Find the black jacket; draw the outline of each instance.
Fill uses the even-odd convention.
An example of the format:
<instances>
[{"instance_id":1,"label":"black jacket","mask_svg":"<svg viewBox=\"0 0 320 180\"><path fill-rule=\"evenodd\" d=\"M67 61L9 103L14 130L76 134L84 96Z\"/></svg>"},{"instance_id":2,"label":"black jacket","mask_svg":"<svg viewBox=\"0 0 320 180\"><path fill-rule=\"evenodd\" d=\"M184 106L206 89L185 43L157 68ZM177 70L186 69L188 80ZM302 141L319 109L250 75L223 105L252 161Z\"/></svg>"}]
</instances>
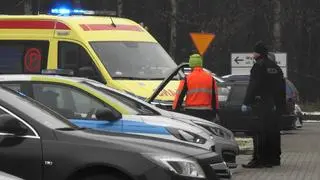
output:
<instances>
[{"instance_id":1,"label":"black jacket","mask_svg":"<svg viewBox=\"0 0 320 180\"><path fill-rule=\"evenodd\" d=\"M286 89L285 81L282 70L275 62L271 60L264 56L263 58L255 63L251 70L250 79L246 95L244 101L244 105L252 105L256 103L258 98L262 104L266 104L271 108L275 106L278 112L282 114L285 110L286 106Z\"/></svg>"}]
</instances>

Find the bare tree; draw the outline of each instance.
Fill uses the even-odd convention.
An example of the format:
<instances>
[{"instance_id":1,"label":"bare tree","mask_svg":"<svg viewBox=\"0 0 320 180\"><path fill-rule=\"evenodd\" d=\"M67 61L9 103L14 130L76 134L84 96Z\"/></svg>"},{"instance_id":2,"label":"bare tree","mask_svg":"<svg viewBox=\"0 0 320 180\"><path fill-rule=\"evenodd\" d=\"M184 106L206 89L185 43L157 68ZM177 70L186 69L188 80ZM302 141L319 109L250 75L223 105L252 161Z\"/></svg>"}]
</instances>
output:
<instances>
[{"instance_id":1,"label":"bare tree","mask_svg":"<svg viewBox=\"0 0 320 180\"><path fill-rule=\"evenodd\" d=\"M20 2L24 2L24 14L31 15L32 13L32 0L25 0L21 1L17 4L20 4Z\"/></svg>"},{"instance_id":2,"label":"bare tree","mask_svg":"<svg viewBox=\"0 0 320 180\"><path fill-rule=\"evenodd\" d=\"M123 0L117 0L117 16L122 17L123 13Z\"/></svg>"},{"instance_id":3,"label":"bare tree","mask_svg":"<svg viewBox=\"0 0 320 180\"><path fill-rule=\"evenodd\" d=\"M73 0L73 3L74 7L79 8L81 8L81 0Z\"/></svg>"},{"instance_id":4,"label":"bare tree","mask_svg":"<svg viewBox=\"0 0 320 180\"><path fill-rule=\"evenodd\" d=\"M169 49L169 53L174 59L175 55L176 47L176 43L177 23L177 18L178 0L170 0L171 8L170 25L170 38Z\"/></svg>"},{"instance_id":5,"label":"bare tree","mask_svg":"<svg viewBox=\"0 0 320 180\"><path fill-rule=\"evenodd\" d=\"M274 50L279 51L281 48L281 15L281 5L280 0L274 0L273 17L274 24L273 25L273 44Z\"/></svg>"}]
</instances>

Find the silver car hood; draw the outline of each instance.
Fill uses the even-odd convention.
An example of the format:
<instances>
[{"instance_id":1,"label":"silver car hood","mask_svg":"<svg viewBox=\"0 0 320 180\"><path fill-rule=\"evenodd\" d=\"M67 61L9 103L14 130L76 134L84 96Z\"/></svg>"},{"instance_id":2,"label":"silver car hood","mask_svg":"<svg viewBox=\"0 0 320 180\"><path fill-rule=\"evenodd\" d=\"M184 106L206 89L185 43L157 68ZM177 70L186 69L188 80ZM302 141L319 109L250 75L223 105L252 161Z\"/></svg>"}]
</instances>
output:
<instances>
[{"instance_id":1,"label":"silver car hood","mask_svg":"<svg viewBox=\"0 0 320 180\"><path fill-rule=\"evenodd\" d=\"M170 118L175 119L186 122L186 123L190 123L192 122L198 124L205 124L209 126L219 128L223 130L228 132L229 133L234 134L231 131L224 127L220 125L203 119L196 117L180 113L169 111L163 110L159 108L157 108L158 112L160 112L162 116L164 116Z\"/></svg>"},{"instance_id":2,"label":"silver car hood","mask_svg":"<svg viewBox=\"0 0 320 180\"><path fill-rule=\"evenodd\" d=\"M157 115L155 116L150 116L132 115L124 115L123 117L126 119L136 120L140 120L145 123L149 125L160 126L165 127L169 127L184 130L188 131L201 135L203 138L210 139L210 136L206 133L203 130L203 129L193 125L189 123L186 123L182 121L176 120L166 116Z\"/></svg>"}]
</instances>

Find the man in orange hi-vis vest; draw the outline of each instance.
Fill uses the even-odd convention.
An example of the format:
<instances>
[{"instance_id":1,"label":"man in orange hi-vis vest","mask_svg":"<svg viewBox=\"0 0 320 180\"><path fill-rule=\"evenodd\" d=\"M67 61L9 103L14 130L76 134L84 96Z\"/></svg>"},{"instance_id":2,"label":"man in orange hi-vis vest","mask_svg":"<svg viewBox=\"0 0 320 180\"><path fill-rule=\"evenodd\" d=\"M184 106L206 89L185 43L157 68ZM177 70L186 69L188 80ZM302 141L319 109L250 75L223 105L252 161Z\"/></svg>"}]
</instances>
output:
<instances>
[{"instance_id":1,"label":"man in orange hi-vis vest","mask_svg":"<svg viewBox=\"0 0 320 180\"><path fill-rule=\"evenodd\" d=\"M188 75L181 81L177 90L175 98L173 104L173 110L180 111L184 98L186 95L185 104L186 115L187 114L205 119L210 121L214 121L218 107L218 102L216 88L216 82L211 73L207 72L203 70L203 62L202 58L199 54L195 54L190 56L189 61L189 65L193 71Z\"/></svg>"}]
</instances>

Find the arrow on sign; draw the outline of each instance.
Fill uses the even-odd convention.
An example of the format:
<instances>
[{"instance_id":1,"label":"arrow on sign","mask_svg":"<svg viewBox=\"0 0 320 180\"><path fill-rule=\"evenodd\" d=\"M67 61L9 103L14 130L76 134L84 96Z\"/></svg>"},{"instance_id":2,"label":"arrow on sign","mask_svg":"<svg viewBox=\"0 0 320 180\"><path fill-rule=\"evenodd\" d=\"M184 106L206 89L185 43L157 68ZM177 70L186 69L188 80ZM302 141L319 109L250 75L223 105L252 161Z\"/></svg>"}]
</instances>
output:
<instances>
[{"instance_id":1,"label":"arrow on sign","mask_svg":"<svg viewBox=\"0 0 320 180\"><path fill-rule=\"evenodd\" d=\"M245 61L243 59L239 59L239 57L237 57L233 60L238 64L239 64L239 61Z\"/></svg>"}]
</instances>

